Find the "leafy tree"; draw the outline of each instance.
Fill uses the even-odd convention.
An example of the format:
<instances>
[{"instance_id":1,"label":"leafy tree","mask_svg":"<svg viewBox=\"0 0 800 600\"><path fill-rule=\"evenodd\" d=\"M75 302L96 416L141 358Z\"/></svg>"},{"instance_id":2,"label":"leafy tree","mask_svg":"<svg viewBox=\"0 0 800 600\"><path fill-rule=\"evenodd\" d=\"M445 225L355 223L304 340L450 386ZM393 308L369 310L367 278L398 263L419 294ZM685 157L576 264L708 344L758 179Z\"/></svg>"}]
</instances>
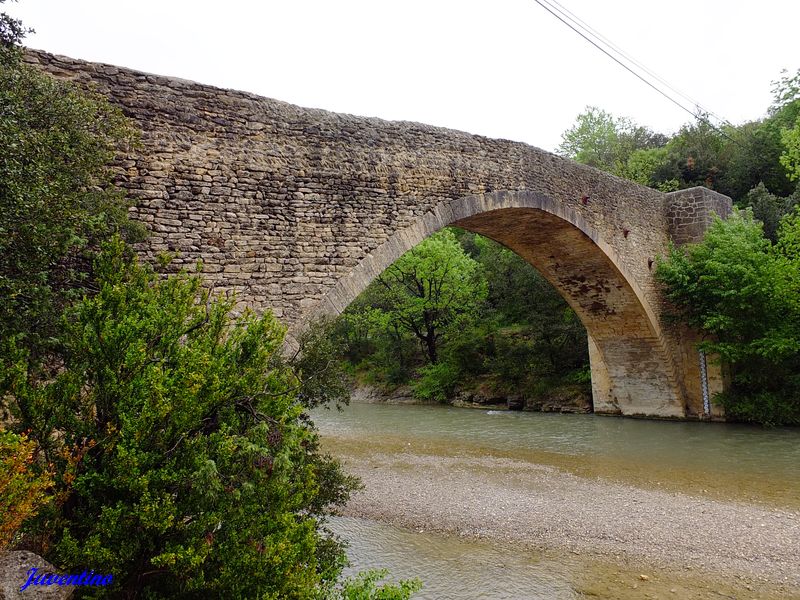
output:
<instances>
[{"instance_id":1,"label":"leafy tree","mask_svg":"<svg viewBox=\"0 0 800 600\"><path fill-rule=\"evenodd\" d=\"M298 380L296 391L298 399L308 409L323 405L333 405L338 408L349 403L349 382L347 374L343 370L342 358L344 349L340 339L334 333L334 323L327 319L311 323L298 340L298 348L292 357L285 361L287 366L291 368Z\"/></svg>"},{"instance_id":2,"label":"leafy tree","mask_svg":"<svg viewBox=\"0 0 800 600\"><path fill-rule=\"evenodd\" d=\"M664 169L668 159L668 151L666 147L639 149L632 152L623 168L617 174L625 178L645 186L652 187L665 192L674 191L680 188L680 182L676 179L658 179L658 173Z\"/></svg>"},{"instance_id":3,"label":"leafy tree","mask_svg":"<svg viewBox=\"0 0 800 600\"><path fill-rule=\"evenodd\" d=\"M621 175L632 153L637 150L661 147L667 142L666 137L634 123L628 119L616 117L605 111L593 106L587 106L584 112L577 117L576 123L562 135L562 141L557 151L561 154L582 163L616 174Z\"/></svg>"},{"instance_id":4,"label":"leafy tree","mask_svg":"<svg viewBox=\"0 0 800 600\"><path fill-rule=\"evenodd\" d=\"M102 98L76 89L71 83L57 81L23 64L14 49L1 48L4 59L0 62L0 340L14 336L36 356L53 346L58 335L58 315L70 301L80 297L91 267L90 250L113 232L120 231L130 239L139 239L143 230L127 221L127 204L112 184L112 172L108 166L118 151L135 140L134 131L119 111ZM23 31L19 23L3 14L0 29L6 43L17 41Z\"/></svg>"},{"instance_id":5,"label":"leafy tree","mask_svg":"<svg viewBox=\"0 0 800 600\"><path fill-rule=\"evenodd\" d=\"M781 164L787 169L788 177L792 180L797 180L800 176L800 116L793 127L782 130L781 136L781 140L784 146L784 150L780 157Z\"/></svg>"},{"instance_id":6,"label":"leafy tree","mask_svg":"<svg viewBox=\"0 0 800 600\"><path fill-rule=\"evenodd\" d=\"M716 189L718 180L723 173L724 167L721 156L727 138L704 118L698 118L697 123L684 125L675 136L670 139L666 146L666 160L654 174L654 181L659 182L674 180L679 181L679 188L702 186Z\"/></svg>"},{"instance_id":7,"label":"leafy tree","mask_svg":"<svg viewBox=\"0 0 800 600\"><path fill-rule=\"evenodd\" d=\"M800 424L800 312L796 298L800 289L798 278L800 264L793 252L798 227L796 213L780 226L777 250L763 235L761 223L755 221L750 211L738 211L726 221L715 220L702 243L671 251L667 260L658 260L656 276L664 285L668 296L689 324L706 333L707 338L700 346L709 352L717 354L731 370L733 388L719 398L730 417L770 424L783 423Z\"/></svg>"},{"instance_id":8,"label":"leafy tree","mask_svg":"<svg viewBox=\"0 0 800 600\"><path fill-rule=\"evenodd\" d=\"M422 345L430 364L438 362L438 347L445 330L462 314L474 311L486 297L486 285L480 277L477 263L464 252L451 231L443 230L430 237L398 259L377 278L381 296L380 310L385 313L392 324L412 334Z\"/></svg>"},{"instance_id":9,"label":"leafy tree","mask_svg":"<svg viewBox=\"0 0 800 600\"><path fill-rule=\"evenodd\" d=\"M779 235L776 249L782 257L792 262L800 262L800 207L795 207L792 213L783 218L779 226ZM800 276L800 270L794 274ZM800 296L794 298L800 301Z\"/></svg>"},{"instance_id":10,"label":"leafy tree","mask_svg":"<svg viewBox=\"0 0 800 600\"><path fill-rule=\"evenodd\" d=\"M779 163L782 150L781 129L777 122L777 118L772 117L764 120L746 123L728 131L729 138L724 139L719 161L721 172L717 182L717 190L730 197L736 202L740 202L750 190L761 184L774 194L781 196L791 195L794 187L787 176L787 170Z\"/></svg>"},{"instance_id":11,"label":"leafy tree","mask_svg":"<svg viewBox=\"0 0 800 600\"><path fill-rule=\"evenodd\" d=\"M794 122L800 111L800 68L797 72L791 75L784 71L781 78L773 82L772 92L773 94L773 102L769 110L770 116L778 116L782 115L784 125Z\"/></svg>"},{"instance_id":12,"label":"leafy tree","mask_svg":"<svg viewBox=\"0 0 800 600\"><path fill-rule=\"evenodd\" d=\"M688 250L672 248L668 262L659 261L656 276L669 285L668 297L679 305L685 305L690 323L713 334L740 340L753 339L766 327L763 319L769 316L770 286L766 283L774 277L769 253L770 243L764 238L761 224L754 220L751 212L738 211L726 221L715 220L701 244L689 246Z\"/></svg>"},{"instance_id":13,"label":"leafy tree","mask_svg":"<svg viewBox=\"0 0 800 600\"><path fill-rule=\"evenodd\" d=\"M756 187L749 191L741 203L746 207L751 208L755 218L762 222L765 236L773 243L777 241L777 233L781 219L792 211L793 207L798 203L798 199L794 197L782 198L769 192L767 188L763 183L759 183Z\"/></svg>"},{"instance_id":14,"label":"leafy tree","mask_svg":"<svg viewBox=\"0 0 800 600\"><path fill-rule=\"evenodd\" d=\"M0 12L0 60L7 60L9 57L9 50L14 50L17 45L21 43L26 34L34 32L29 28L25 27L19 19L16 19L4 12ZM0 4L4 4L6 0L0 0Z\"/></svg>"},{"instance_id":15,"label":"leafy tree","mask_svg":"<svg viewBox=\"0 0 800 600\"><path fill-rule=\"evenodd\" d=\"M32 438L55 468L56 501L25 527L29 540L44 540L38 550L58 566L69 570L91 565L97 570L115 574L114 596L172 597L182 594L228 597L315 598L335 581L344 561L339 543L321 530L327 513L345 501L355 482L343 474L334 460L319 453L317 437L296 394L297 378L275 358L283 340L283 329L271 315L246 314L233 323L229 318L232 302L211 299L196 278L184 275L161 279L130 256L119 240L107 244L94 265L98 292L69 309L64 326L64 368L51 382L33 380L23 351L0 374L9 380L7 402L19 427L30 428Z\"/></svg>"}]
</instances>

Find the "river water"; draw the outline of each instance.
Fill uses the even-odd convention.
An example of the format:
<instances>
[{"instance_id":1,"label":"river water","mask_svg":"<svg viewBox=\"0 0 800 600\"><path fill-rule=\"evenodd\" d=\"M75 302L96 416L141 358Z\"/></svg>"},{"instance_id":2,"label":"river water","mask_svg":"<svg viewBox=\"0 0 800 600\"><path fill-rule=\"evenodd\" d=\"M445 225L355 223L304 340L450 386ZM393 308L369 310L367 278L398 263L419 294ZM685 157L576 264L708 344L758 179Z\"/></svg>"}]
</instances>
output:
<instances>
[{"instance_id":1,"label":"river water","mask_svg":"<svg viewBox=\"0 0 800 600\"><path fill-rule=\"evenodd\" d=\"M376 444L402 452L410 448L435 456L461 455L507 457L553 467L580 477L614 481L634 486L800 511L800 432L788 429L765 429L729 424L655 421L576 415L501 411L413 405L354 404L341 411L317 410L313 415L325 445L335 453L369 453ZM331 522L332 529L350 543L349 554L354 570L377 567L390 568L393 578L420 577L426 586L415 598L622 598L618 588L604 584L627 574L614 565L588 564L583 558L562 553L531 552L493 542L462 539L456 536L414 531L360 518L338 517ZM681 593L691 582L666 579L662 591L669 597L706 597L701 593ZM580 577L593 569L595 585L608 591L588 590ZM635 574L630 572L625 588L636 594Z\"/></svg>"}]
</instances>

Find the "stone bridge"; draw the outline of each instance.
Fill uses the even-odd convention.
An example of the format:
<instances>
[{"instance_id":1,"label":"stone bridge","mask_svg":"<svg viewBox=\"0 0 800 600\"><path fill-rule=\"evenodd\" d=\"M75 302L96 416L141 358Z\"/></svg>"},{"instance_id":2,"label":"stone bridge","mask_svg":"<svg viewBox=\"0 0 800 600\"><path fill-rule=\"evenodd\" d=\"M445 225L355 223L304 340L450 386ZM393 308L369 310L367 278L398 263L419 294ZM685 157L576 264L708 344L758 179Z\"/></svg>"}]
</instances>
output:
<instances>
[{"instance_id":1,"label":"stone bridge","mask_svg":"<svg viewBox=\"0 0 800 600\"><path fill-rule=\"evenodd\" d=\"M152 233L142 252L150 257L163 250L180 253L175 266L204 262L204 277L219 291L235 291L243 304L272 311L296 333L313 317L338 314L380 273L398 257L440 228L454 224L497 240L526 259L555 286L580 317L589 334L594 410L603 413L681 418L707 417L702 394L722 386L718 368L701 369L694 333L661 319L666 307L653 278L654 259L667 252L670 239L679 244L700 239L713 213L728 215L731 200L701 187L665 195L519 142L492 139L415 123L386 121L304 108L242 92L30 51L27 60L56 77L69 79L109 97L142 129L142 146L119 160L118 183L136 203L131 215L147 225Z\"/></svg>"}]
</instances>

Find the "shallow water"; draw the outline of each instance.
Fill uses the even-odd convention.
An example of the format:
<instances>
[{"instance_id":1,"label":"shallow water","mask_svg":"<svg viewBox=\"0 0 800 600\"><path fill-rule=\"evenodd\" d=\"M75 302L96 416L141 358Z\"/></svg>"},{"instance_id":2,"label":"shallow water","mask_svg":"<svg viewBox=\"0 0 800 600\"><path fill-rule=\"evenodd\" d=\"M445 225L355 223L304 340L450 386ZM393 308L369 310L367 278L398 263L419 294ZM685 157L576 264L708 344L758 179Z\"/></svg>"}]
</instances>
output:
<instances>
[{"instance_id":1,"label":"shallow water","mask_svg":"<svg viewBox=\"0 0 800 600\"><path fill-rule=\"evenodd\" d=\"M742 584L711 579L691 572L675 573L626 568L608 561L601 561L567 553L529 551L497 542L469 540L449 535L408 530L373 521L348 517L333 517L328 526L336 534L349 541L348 556L352 564L343 575L350 576L367 569L389 569L389 574L385 582L418 577L423 583L422 589L413 596L414 600L615 600L667 599L690 600L722 599L751 600L789 600L797 597L772 590L753 590Z\"/></svg>"},{"instance_id":2,"label":"shallow water","mask_svg":"<svg viewBox=\"0 0 800 600\"><path fill-rule=\"evenodd\" d=\"M473 598L485 598L494 600L532 598L547 600L571 600L583 597L572 587L569 564L483 542L464 540L451 536L415 532L367 520L338 516L332 520L331 529L344 538L350 540L348 555L353 565L346 574L361 570L375 568L389 568L391 581L416 575L423 579L424 587L414 598L436 600Z\"/></svg>"},{"instance_id":3,"label":"shallow water","mask_svg":"<svg viewBox=\"0 0 800 600\"><path fill-rule=\"evenodd\" d=\"M467 409L439 406L354 404L341 411L319 409L313 414L322 436L364 443L364 451L368 451L370 437L379 436L383 444L394 440L398 448L409 444L433 454L462 454L516 457L561 468L582 476L605 478L650 488L664 489L791 508L800 508L800 429L767 429L735 424L658 421L583 415Z\"/></svg>"},{"instance_id":4,"label":"shallow water","mask_svg":"<svg viewBox=\"0 0 800 600\"><path fill-rule=\"evenodd\" d=\"M800 430L769 430L728 424L651 421L603 417L469 409L435 406L354 404L343 411L317 410L313 414L326 448L344 456L368 456L375 452L402 452L438 456L502 456L548 465L586 477L616 480L642 487L796 509L800 508ZM349 555L355 570L378 567L390 568L393 579L418 576L426 585L415 599L551 599L596 598L609 599L658 598L792 598L772 590L748 591L744 583L716 580L708 574L680 572L649 572L643 580L640 572L613 562L561 552L533 552L495 542L467 540L455 536L408 530L363 519L340 517L332 520L332 529L350 543Z\"/></svg>"}]
</instances>

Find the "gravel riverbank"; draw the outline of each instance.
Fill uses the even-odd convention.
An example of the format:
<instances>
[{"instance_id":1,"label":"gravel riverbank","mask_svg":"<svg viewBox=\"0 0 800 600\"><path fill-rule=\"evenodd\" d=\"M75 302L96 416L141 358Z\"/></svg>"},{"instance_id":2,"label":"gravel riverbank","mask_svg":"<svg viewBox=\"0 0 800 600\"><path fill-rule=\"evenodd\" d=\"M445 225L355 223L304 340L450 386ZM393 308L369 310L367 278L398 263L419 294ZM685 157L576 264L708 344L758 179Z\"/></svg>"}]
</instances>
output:
<instances>
[{"instance_id":1,"label":"gravel riverbank","mask_svg":"<svg viewBox=\"0 0 800 600\"><path fill-rule=\"evenodd\" d=\"M541 550L559 550L582 555L593 555L641 570L705 573L718 579L735 580L742 590L753 590L753 595L729 596L738 598L753 597L800 598L800 513L786 509L717 500L658 490L640 488L598 478L580 477L553 467L505 457L445 456L412 451L382 451L378 440L367 449L353 450L365 441L335 439L325 442L366 485L347 505L345 514L421 530L498 540ZM774 592L764 596L759 590Z\"/></svg>"}]
</instances>

